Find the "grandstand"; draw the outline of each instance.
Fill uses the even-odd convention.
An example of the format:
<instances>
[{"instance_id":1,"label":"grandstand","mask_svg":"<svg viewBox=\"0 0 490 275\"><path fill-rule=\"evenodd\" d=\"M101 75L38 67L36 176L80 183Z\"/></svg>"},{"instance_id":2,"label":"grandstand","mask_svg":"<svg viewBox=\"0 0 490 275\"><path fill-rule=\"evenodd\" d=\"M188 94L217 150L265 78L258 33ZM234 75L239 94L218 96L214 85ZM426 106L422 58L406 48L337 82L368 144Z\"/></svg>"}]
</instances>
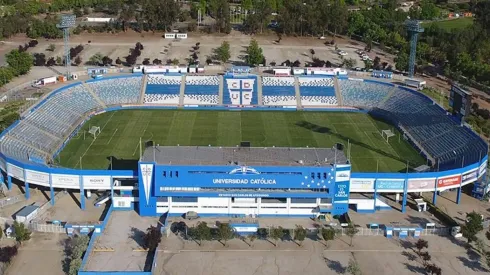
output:
<instances>
[{"instance_id":1,"label":"grandstand","mask_svg":"<svg viewBox=\"0 0 490 275\"><path fill-rule=\"evenodd\" d=\"M142 76L134 76L132 77L116 78L98 81L96 82L91 81L87 81L87 84L95 93L106 105L127 104L133 104L137 103L140 95L140 89L142 85Z\"/></svg>"},{"instance_id":2,"label":"grandstand","mask_svg":"<svg viewBox=\"0 0 490 275\"><path fill-rule=\"evenodd\" d=\"M345 80L340 79L339 87L343 105L366 110L373 116L390 122L400 130L405 138L415 145L421 153L427 157L435 168L443 170L477 162L486 154L488 145L469 129L462 126L430 99L416 92L391 84L349 79ZM50 95L23 117L21 121L7 131L0 139L2 152L8 156L21 160L36 162L47 162L79 125L92 114L108 107L126 104L137 104L140 99L141 88L145 86L141 74L72 84ZM150 105L155 104L178 105L183 91L183 104L188 105L219 105L219 90L223 88L223 105L258 105L258 79L252 75L225 76L220 88L220 76L188 75L184 77L180 75L148 74L144 102ZM295 80L299 83L301 104L304 108L335 106L339 104L336 97L333 77L264 77L262 79L262 102L267 106L293 106L297 104L295 90ZM270 125L263 127L268 121L261 122L254 117L252 123L262 123L262 125L250 125L243 129L234 129L238 131L248 131L258 134L265 128L275 128ZM287 146L317 145L322 147L327 144L315 142L296 143L293 136L289 143L283 143ZM207 118L199 124L210 123L210 132L216 124ZM276 114L269 114L270 121L280 121L285 118L271 119ZM187 127L189 122L182 119L179 123ZM210 138L208 144L217 144L214 138ZM205 136L200 132L200 140L206 141ZM271 138L261 134L260 140ZM371 145L382 149L383 144ZM343 128L336 125L334 132ZM157 123L166 123L164 117ZM330 133L332 129L319 129ZM306 125L313 129L320 126ZM102 137L106 134L102 127ZM231 147L236 144L223 144ZM180 144L176 141L170 145ZM376 129L377 133L384 129ZM237 122L230 120L229 124ZM184 134L177 134L177 138ZM192 128L184 131L193 131Z\"/></svg>"},{"instance_id":3,"label":"grandstand","mask_svg":"<svg viewBox=\"0 0 490 275\"><path fill-rule=\"evenodd\" d=\"M294 88L295 81L294 77L262 77L262 96L264 105L285 106L296 106L297 102L295 92L295 86Z\"/></svg>"},{"instance_id":4,"label":"grandstand","mask_svg":"<svg viewBox=\"0 0 490 275\"><path fill-rule=\"evenodd\" d=\"M153 104L179 104L180 93L180 89L182 82L182 76L180 75L149 74L147 79L147 83L144 100L144 103Z\"/></svg>"},{"instance_id":5,"label":"grandstand","mask_svg":"<svg viewBox=\"0 0 490 275\"><path fill-rule=\"evenodd\" d=\"M299 82L301 98L301 106L334 106L338 105L336 94L335 96L334 82L332 77L327 78L321 77L299 77Z\"/></svg>"},{"instance_id":6,"label":"grandstand","mask_svg":"<svg viewBox=\"0 0 490 275\"><path fill-rule=\"evenodd\" d=\"M214 105L218 104L219 100L219 87L220 81L218 76L194 76L190 75L186 77L185 83L184 100L184 104L197 105Z\"/></svg>"}]
</instances>

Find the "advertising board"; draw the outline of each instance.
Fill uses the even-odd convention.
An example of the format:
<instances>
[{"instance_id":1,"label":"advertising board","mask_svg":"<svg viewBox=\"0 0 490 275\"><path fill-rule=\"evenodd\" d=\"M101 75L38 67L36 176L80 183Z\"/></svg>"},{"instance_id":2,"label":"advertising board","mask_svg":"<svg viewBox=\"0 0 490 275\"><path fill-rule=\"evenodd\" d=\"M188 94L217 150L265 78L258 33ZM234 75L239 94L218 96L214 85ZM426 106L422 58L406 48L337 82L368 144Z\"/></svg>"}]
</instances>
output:
<instances>
[{"instance_id":1,"label":"advertising board","mask_svg":"<svg viewBox=\"0 0 490 275\"><path fill-rule=\"evenodd\" d=\"M374 183L375 179L371 179L355 178L351 178L350 183L350 191L361 191L363 190L368 191L372 191L374 188Z\"/></svg>"},{"instance_id":2,"label":"advertising board","mask_svg":"<svg viewBox=\"0 0 490 275\"><path fill-rule=\"evenodd\" d=\"M24 180L24 172L23 168L13 165L9 163L7 165L7 173L8 175L13 177L19 180L25 181Z\"/></svg>"},{"instance_id":3,"label":"advertising board","mask_svg":"<svg viewBox=\"0 0 490 275\"><path fill-rule=\"evenodd\" d=\"M480 165L479 170L478 177L480 177L486 172L488 163L488 160L486 160Z\"/></svg>"},{"instance_id":4,"label":"advertising board","mask_svg":"<svg viewBox=\"0 0 490 275\"><path fill-rule=\"evenodd\" d=\"M92 188L99 189L97 188L104 189L109 189L111 188L110 181L110 176L83 176L83 184L84 188Z\"/></svg>"},{"instance_id":5,"label":"advertising board","mask_svg":"<svg viewBox=\"0 0 490 275\"><path fill-rule=\"evenodd\" d=\"M437 186L438 188L443 187L457 187L461 182L461 175L451 175L453 176L449 176L438 178L437 182Z\"/></svg>"},{"instance_id":6,"label":"advertising board","mask_svg":"<svg viewBox=\"0 0 490 275\"><path fill-rule=\"evenodd\" d=\"M462 174L462 182L465 184L469 182L475 181L477 179L478 175L478 171L476 168L475 170L469 171L465 173Z\"/></svg>"},{"instance_id":7,"label":"advertising board","mask_svg":"<svg viewBox=\"0 0 490 275\"><path fill-rule=\"evenodd\" d=\"M337 182L349 181L350 179L350 170L347 170L343 171L336 171L336 175L335 180Z\"/></svg>"},{"instance_id":8,"label":"advertising board","mask_svg":"<svg viewBox=\"0 0 490 275\"><path fill-rule=\"evenodd\" d=\"M435 188L435 178L423 178L419 179L408 179L408 191L415 190L429 190L433 191Z\"/></svg>"},{"instance_id":9,"label":"advertising board","mask_svg":"<svg viewBox=\"0 0 490 275\"><path fill-rule=\"evenodd\" d=\"M379 190L403 190L404 188L404 180L398 179L377 179L376 182L376 189Z\"/></svg>"},{"instance_id":10,"label":"advertising board","mask_svg":"<svg viewBox=\"0 0 490 275\"><path fill-rule=\"evenodd\" d=\"M78 190L80 183L80 176L76 175L55 174L51 174L52 181L52 185L53 187L62 188L77 188Z\"/></svg>"},{"instance_id":11,"label":"advertising board","mask_svg":"<svg viewBox=\"0 0 490 275\"><path fill-rule=\"evenodd\" d=\"M40 172L26 169L25 172L26 177L26 181L29 183L37 184L45 186L49 186L49 174L47 173Z\"/></svg>"}]
</instances>

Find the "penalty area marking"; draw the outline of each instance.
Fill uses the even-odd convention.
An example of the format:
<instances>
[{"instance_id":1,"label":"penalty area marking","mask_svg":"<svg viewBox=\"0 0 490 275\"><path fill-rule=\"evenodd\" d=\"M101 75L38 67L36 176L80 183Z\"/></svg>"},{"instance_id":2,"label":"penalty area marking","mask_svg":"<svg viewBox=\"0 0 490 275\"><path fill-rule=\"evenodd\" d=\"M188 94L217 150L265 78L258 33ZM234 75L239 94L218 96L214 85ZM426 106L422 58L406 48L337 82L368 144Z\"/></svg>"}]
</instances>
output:
<instances>
[{"instance_id":1,"label":"penalty area marking","mask_svg":"<svg viewBox=\"0 0 490 275\"><path fill-rule=\"evenodd\" d=\"M107 143L107 145L109 145L116 132L119 130L116 128L111 137Z\"/></svg>"},{"instance_id":2,"label":"penalty area marking","mask_svg":"<svg viewBox=\"0 0 490 275\"><path fill-rule=\"evenodd\" d=\"M91 147L95 141L97 139L95 138L94 138L88 147L83 154L79 159L75 165L75 167L80 164L80 159L82 159ZM112 118L114 116L115 112L113 112L109 119L107 121L101 129L99 135L109 122Z\"/></svg>"}]
</instances>

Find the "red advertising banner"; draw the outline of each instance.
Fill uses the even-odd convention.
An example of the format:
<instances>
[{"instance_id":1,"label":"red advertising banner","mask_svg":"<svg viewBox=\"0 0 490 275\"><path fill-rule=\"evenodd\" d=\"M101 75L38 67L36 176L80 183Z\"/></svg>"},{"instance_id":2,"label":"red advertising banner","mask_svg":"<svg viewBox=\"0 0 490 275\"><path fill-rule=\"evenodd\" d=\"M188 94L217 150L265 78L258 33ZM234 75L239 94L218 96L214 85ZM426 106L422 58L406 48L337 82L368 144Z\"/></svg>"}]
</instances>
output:
<instances>
[{"instance_id":1,"label":"red advertising banner","mask_svg":"<svg viewBox=\"0 0 490 275\"><path fill-rule=\"evenodd\" d=\"M454 175L456 176L452 176L440 178L437 181L437 187L442 187L455 186L460 184L461 182L461 175Z\"/></svg>"}]
</instances>

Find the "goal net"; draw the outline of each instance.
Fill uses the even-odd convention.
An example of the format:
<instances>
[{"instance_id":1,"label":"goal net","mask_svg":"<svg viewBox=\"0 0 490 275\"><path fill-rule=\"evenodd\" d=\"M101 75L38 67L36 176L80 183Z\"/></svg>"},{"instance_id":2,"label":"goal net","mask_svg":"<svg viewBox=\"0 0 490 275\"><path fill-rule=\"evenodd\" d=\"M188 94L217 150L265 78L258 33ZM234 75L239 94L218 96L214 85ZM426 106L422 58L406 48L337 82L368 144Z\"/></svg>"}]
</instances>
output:
<instances>
[{"instance_id":1,"label":"goal net","mask_svg":"<svg viewBox=\"0 0 490 275\"><path fill-rule=\"evenodd\" d=\"M98 138L97 137L100 133L100 127L94 126L92 126L88 132L90 133L88 134L92 134L94 139Z\"/></svg>"},{"instance_id":2,"label":"goal net","mask_svg":"<svg viewBox=\"0 0 490 275\"><path fill-rule=\"evenodd\" d=\"M389 138L395 136L395 134L390 130L383 130L382 129L381 134L384 140L385 138L386 142L389 142Z\"/></svg>"}]
</instances>

